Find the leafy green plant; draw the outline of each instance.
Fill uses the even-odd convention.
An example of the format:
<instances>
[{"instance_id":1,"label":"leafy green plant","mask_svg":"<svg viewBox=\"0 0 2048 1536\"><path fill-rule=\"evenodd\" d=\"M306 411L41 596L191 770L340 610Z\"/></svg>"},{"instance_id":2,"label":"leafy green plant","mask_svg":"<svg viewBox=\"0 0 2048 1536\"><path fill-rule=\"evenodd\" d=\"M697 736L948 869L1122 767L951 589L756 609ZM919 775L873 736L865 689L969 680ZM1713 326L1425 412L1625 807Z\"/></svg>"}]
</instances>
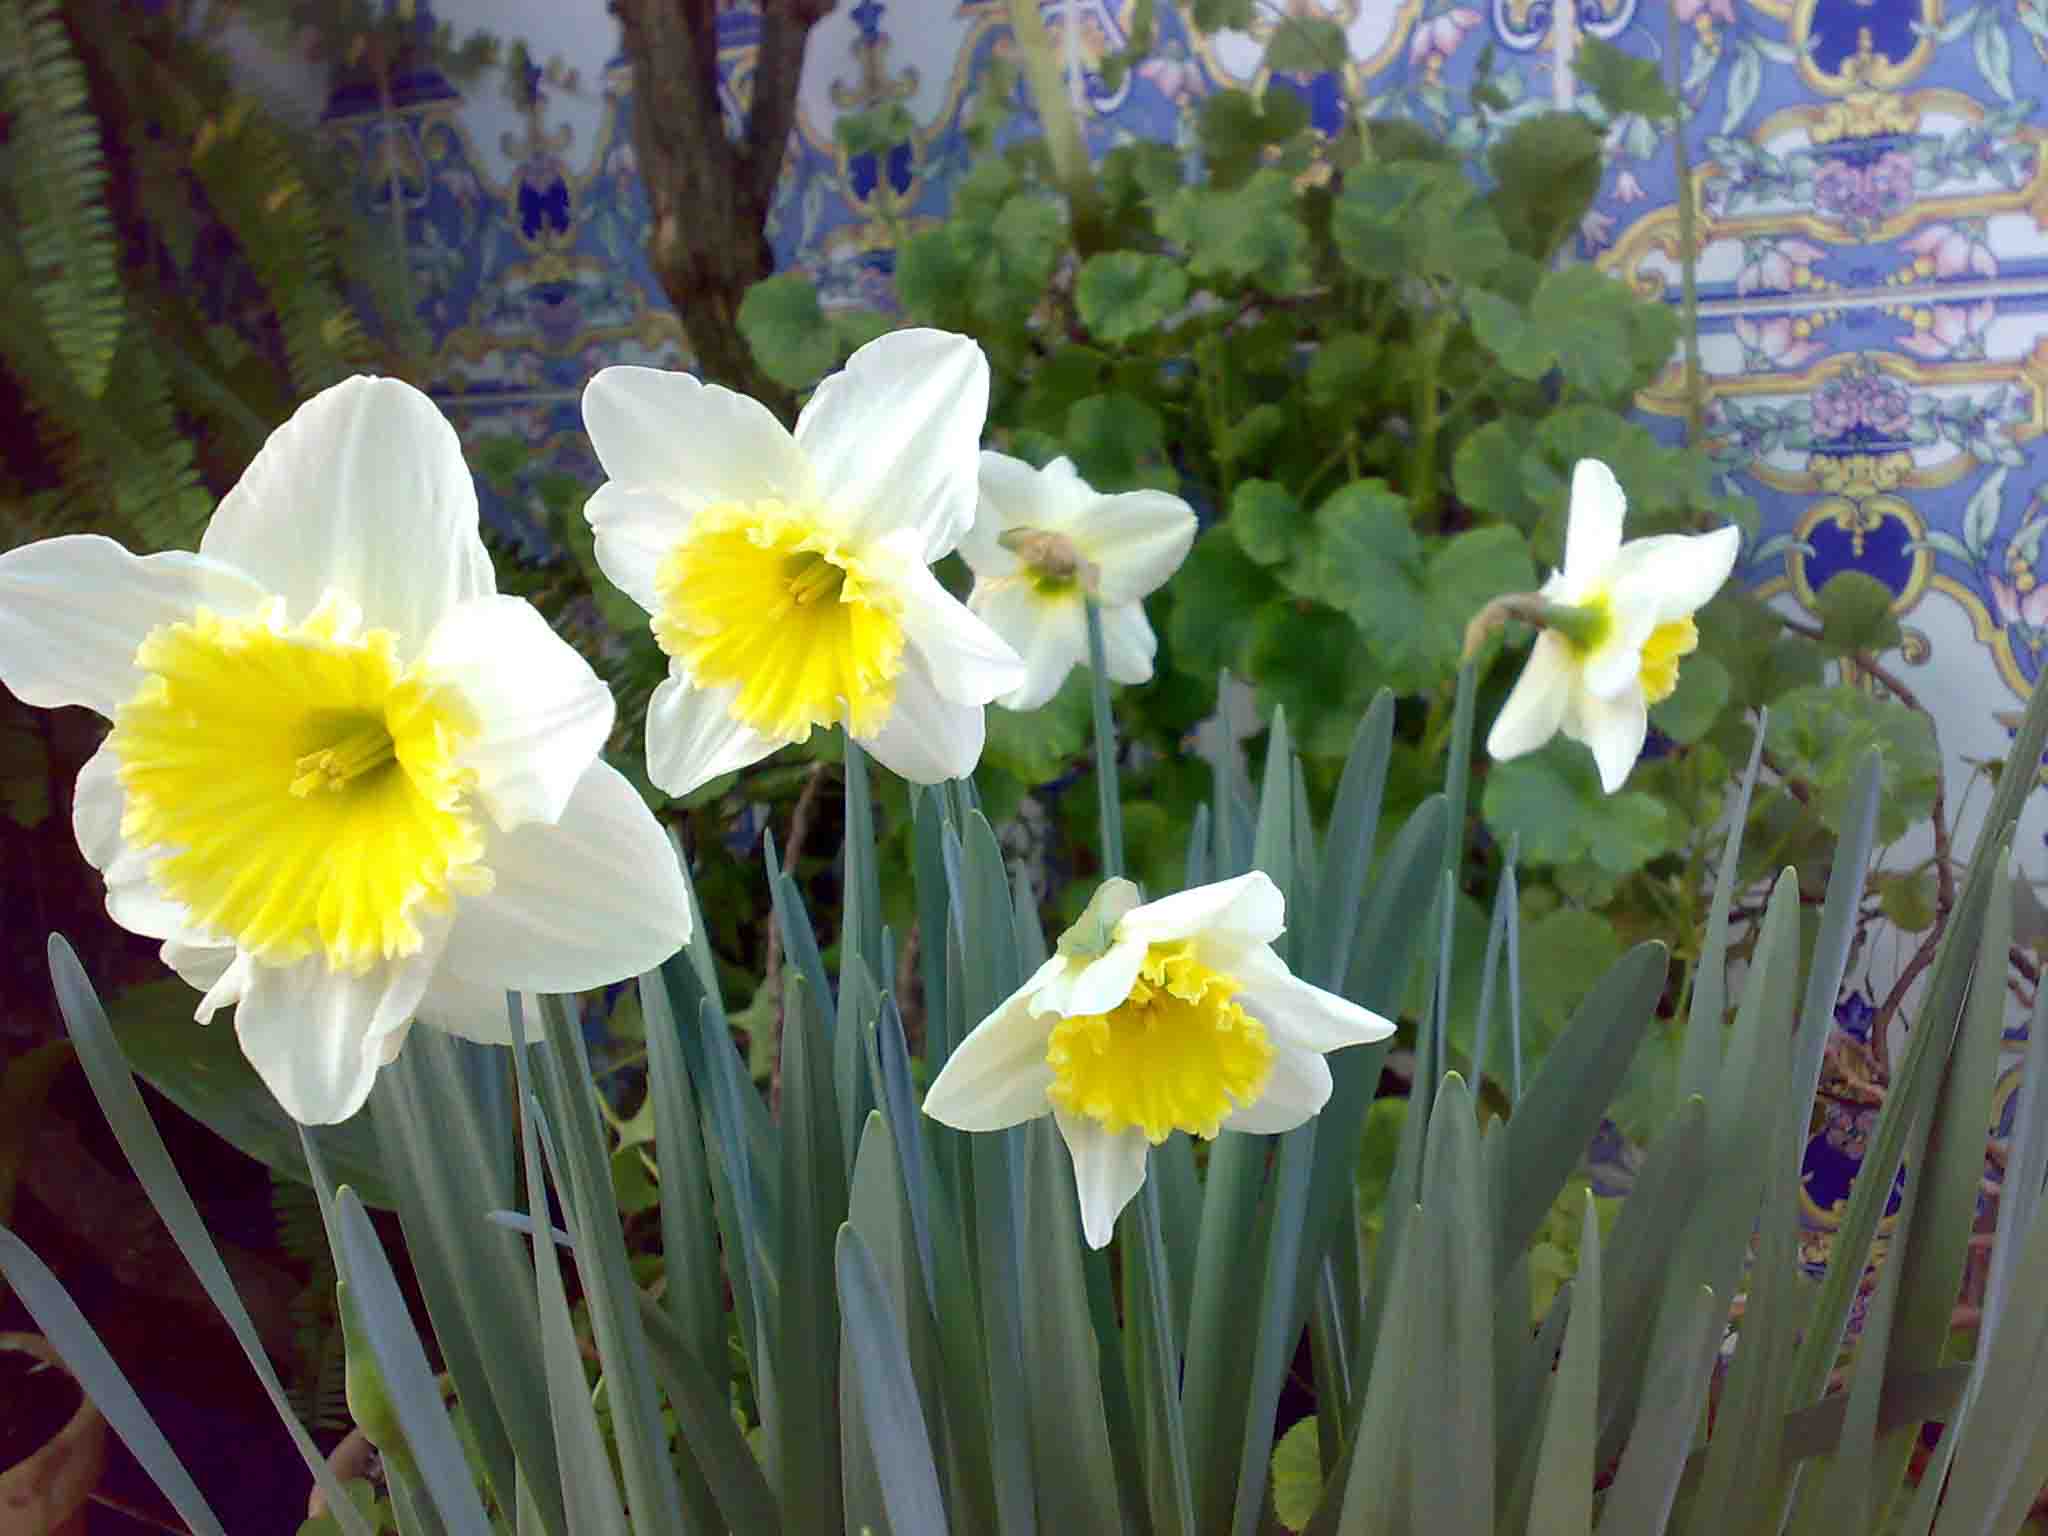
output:
<instances>
[{"instance_id":1,"label":"leafy green plant","mask_svg":"<svg viewBox=\"0 0 2048 1536\"><path fill-rule=\"evenodd\" d=\"M1265 710L1286 706L1313 807L1326 808L1359 716L1383 686L1404 699L1390 772L1389 813L1406 813L1442 775L1464 625L1492 597L1528 590L1560 561L1570 466L1586 456L1612 465L1628 495L1630 535L1755 521L1748 501L1725 494L1702 443L1668 447L1628 414L1637 394L1672 370L1680 313L1565 257L1597 188L1603 132L1612 121L1669 122L1679 107L1651 67L1592 40L1585 45L1590 107L1573 114L1476 86L1482 143L1453 147L1413 124L1352 107L1337 137L1323 139L1287 90L1219 91L1201 103L1196 155L1151 142L1119 145L1091 168L1054 155L1065 98L1039 92L1044 138L992 123L941 224L903 231L895 257L900 320L966 331L982 343L996 371L989 424L999 446L1038 463L1064 451L1098 490L1165 487L1206 511L1195 552L1151 607L1162 641L1154 683L1123 694L1120 725L1140 756L1124 770L1132 798L1179 821L1211 790L1177 748L1215 705L1224 675L1252 683ZM1760 708L1775 712L1750 846L1825 881L1829 846L1803 814L1812 802L1834 832L1861 747L1875 744L1886 763L1885 838L1932 811L1938 774L1928 717L1896 694L1824 682L1826 661L1864 663L1896 639L1866 577L1845 576L1822 597L1826 631L1789 624L1747 594L1731 590L1701 617L1702 650L1652 717L1662 744L1620 797L1604 798L1582 750L1569 744L1477 774L1460 923L1478 927L1508 847L1520 842L1524 921L1574 913L1558 979L1568 1006L1628 943L1657 937L1673 949L1680 1001L1699 959L1710 829L1726 807ZM766 371L801 390L891 317L822 308L808 278L784 273L752 289L740 318ZM1061 702L1012 728L995 712L981 782L998 813L1080 756L1079 714ZM1647 1133L1676 1060L1677 1031L1660 1026L1646 1050L1645 1083L1621 1106L1630 1131ZM1303 20L1274 33L1275 68L1329 68L1331 40ZM1052 862L1085 871L1093 857L1085 786L1076 786ZM1482 716L1498 706L1509 678L1498 640L1480 655ZM1140 866L1157 879L1174 854L1139 846ZM1078 884L1054 908L1069 917L1086 895ZM1468 1053L1470 1017L1458 1018L1452 1039Z\"/></svg>"}]
</instances>

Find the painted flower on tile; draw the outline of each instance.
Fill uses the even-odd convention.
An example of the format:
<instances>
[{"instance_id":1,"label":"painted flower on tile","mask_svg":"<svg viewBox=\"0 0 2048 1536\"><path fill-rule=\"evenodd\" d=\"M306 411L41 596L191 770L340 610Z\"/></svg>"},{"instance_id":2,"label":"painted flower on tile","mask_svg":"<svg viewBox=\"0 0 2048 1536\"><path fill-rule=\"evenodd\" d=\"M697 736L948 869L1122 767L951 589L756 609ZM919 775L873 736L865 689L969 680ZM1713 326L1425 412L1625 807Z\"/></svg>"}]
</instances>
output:
<instances>
[{"instance_id":1,"label":"painted flower on tile","mask_svg":"<svg viewBox=\"0 0 2048 1536\"><path fill-rule=\"evenodd\" d=\"M1915 200L1915 162L1910 154L1897 149L1884 152L1866 164L1839 157L1825 158L1815 171L1814 204L1821 210L1855 229L1877 223L1909 208Z\"/></svg>"},{"instance_id":2,"label":"painted flower on tile","mask_svg":"<svg viewBox=\"0 0 2048 1536\"><path fill-rule=\"evenodd\" d=\"M646 611L670 670L648 706L648 776L677 796L837 724L902 777L926 784L971 773L983 748L986 704L1022 684L1024 667L1009 646L938 583L929 566L952 551L975 518L980 437L988 401L989 364L973 340L934 329L905 329L871 341L819 385L791 433L758 401L683 373L624 366L602 370L585 390L583 411L593 446L609 478L586 505L602 571Z\"/></svg>"},{"instance_id":3,"label":"painted flower on tile","mask_svg":"<svg viewBox=\"0 0 2048 1536\"><path fill-rule=\"evenodd\" d=\"M1825 344L1813 338L1811 316L1772 315L1760 317L1737 316L1734 322L1734 332L1743 349L1745 371L1753 372L1795 369L1826 350Z\"/></svg>"},{"instance_id":4,"label":"painted flower on tile","mask_svg":"<svg viewBox=\"0 0 2048 1536\"><path fill-rule=\"evenodd\" d=\"M1094 1248L1108 1244L1117 1216L1145 1181L1148 1149L1178 1131L1210 1140L1222 1132L1280 1133L1320 1113L1333 1089L1326 1053L1391 1036L1394 1023L1295 977L1271 946L1286 929L1283 895L1267 875L1256 872L1140 905L1131 881L1107 881L1043 966L960 1042L930 1086L923 1112L942 1123L969 1132L998 1130L1052 1113L1071 1154L1086 1240Z\"/></svg>"},{"instance_id":5,"label":"painted flower on tile","mask_svg":"<svg viewBox=\"0 0 2048 1536\"><path fill-rule=\"evenodd\" d=\"M1901 312L1913 329L1898 340L1901 347L1923 357L1942 360L1980 359L1986 355L1986 334L1996 315L1995 301L1987 298L1970 305L1941 304L1906 308Z\"/></svg>"},{"instance_id":6,"label":"painted flower on tile","mask_svg":"<svg viewBox=\"0 0 2048 1536\"><path fill-rule=\"evenodd\" d=\"M1466 37L1481 24L1483 18L1476 8L1469 6L1454 6L1417 23L1409 42L1408 57L1410 68L1422 72L1430 81L1438 78L1444 61L1457 52Z\"/></svg>"},{"instance_id":7,"label":"painted flower on tile","mask_svg":"<svg viewBox=\"0 0 2048 1536\"><path fill-rule=\"evenodd\" d=\"M1870 368L1855 368L1836 375L1819 386L1812 395L1813 436L1823 440L1866 438L1888 441L1904 438L1911 427L1911 396L1904 382Z\"/></svg>"},{"instance_id":8,"label":"painted flower on tile","mask_svg":"<svg viewBox=\"0 0 2048 1536\"><path fill-rule=\"evenodd\" d=\"M1745 239L1743 264L1737 275L1736 287L1738 294L1781 293L1809 290L1817 286L1814 265L1828 255L1827 248L1803 239L1758 237Z\"/></svg>"},{"instance_id":9,"label":"painted flower on tile","mask_svg":"<svg viewBox=\"0 0 2048 1536\"><path fill-rule=\"evenodd\" d=\"M2030 568L2012 573L2011 578L1994 575L1991 582L1995 610L2003 626L2023 626L2030 631L2038 631L2048 624L2048 585L2042 584Z\"/></svg>"},{"instance_id":10,"label":"painted flower on tile","mask_svg":"<svg viewBox=\"0 0 2048 1536\"><path fill-rule=\"evenodd\" d=\"M612 697L590 668L524 600L499 594L479 533L474 485L453 431L428 398L396 380L355 378L320 393L272 435L210 520L199 550L138 557L98 535L54 538L0 554L0 680L32 706L84 705L113 721L106 743L78 774L73 821L82 852L106 879L108 911L124 928L162 941L162 958L201 993L199 1021L230 1005L242 1051L289 1114L311 1124L353 1115L416 1019L485 1041L506 1039L505 991L579 992L650 970L688 938L689 906L672 848L635 790L597 756L613 722Z\"/></svg>"},{"instance_id":11,"label":"painted flower on tile","mask_svg":"<svg viewBox=\"0 0 2048 1536\"><path fill-rule=\"evenodd\" d=\"M1902 249L1915 258L1909 269L1909 279L1950 280L1969 277L1995 277L1998 272L1998 264L1986 241L1983 220L1969 220L1955 223L1939 223L1928 225L1900 244Z\"/></svg>"}]
</instances>

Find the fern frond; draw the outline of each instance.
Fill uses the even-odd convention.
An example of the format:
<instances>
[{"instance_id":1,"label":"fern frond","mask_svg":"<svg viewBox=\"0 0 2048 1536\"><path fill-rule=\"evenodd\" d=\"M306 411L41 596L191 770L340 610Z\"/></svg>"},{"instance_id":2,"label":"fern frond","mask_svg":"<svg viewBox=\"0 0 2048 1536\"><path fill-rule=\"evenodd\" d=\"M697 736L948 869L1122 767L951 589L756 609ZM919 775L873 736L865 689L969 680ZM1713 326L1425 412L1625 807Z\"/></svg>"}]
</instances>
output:
<instances>
[{"instance_id":1,"label":"fern frond","mask_svg":"<svg viewBox=\"0 0 2048 1536\"><path fill-rule=\"evenodd\" d=\"M350 1423L345 1393L345 1352L334 1301L336 1274L316 1196L309 1186L272 1172L270 1176L273 1219L279 1247L310 1269L307 1284L290 1305L299 1360L287 1385L287 1395L296 1414L314 1430L339 1430Z\"/></svg>"},{"instance_id":2,"label":"fern frond","mask_svg":"<svg viewBox=\"0 0 2048 1536\"><path fill-rule=\"evenodd\" d=\"M97 121L90 107L87 79L54 0L0 0L0 100L9 116L8 186L31 288L53 345L80 390L91 399L101 397L109 381L124 313L115 230L105 202L107 170Z\"/></svg>"}]
</instances>

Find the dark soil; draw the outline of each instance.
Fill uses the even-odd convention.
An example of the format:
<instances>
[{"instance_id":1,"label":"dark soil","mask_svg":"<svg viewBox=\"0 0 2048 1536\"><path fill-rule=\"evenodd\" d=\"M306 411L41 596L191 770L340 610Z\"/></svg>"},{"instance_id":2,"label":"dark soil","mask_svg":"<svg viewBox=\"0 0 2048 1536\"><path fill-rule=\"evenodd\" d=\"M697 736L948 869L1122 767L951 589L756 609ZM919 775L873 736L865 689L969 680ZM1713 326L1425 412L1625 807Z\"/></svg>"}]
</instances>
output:
<instances>
[{"instance_id":1,"label":"dark soil","mask_svg":"<svg viewBox=\"0 0 2048 1536\"><path fill-rule=\"evenodd\" d=\"M82 1393L70 1376L30 1355L12 1350L0 1350L0 1473L29 1458L62 1430L81 1406Z\"/></svg>"}]
</instances>

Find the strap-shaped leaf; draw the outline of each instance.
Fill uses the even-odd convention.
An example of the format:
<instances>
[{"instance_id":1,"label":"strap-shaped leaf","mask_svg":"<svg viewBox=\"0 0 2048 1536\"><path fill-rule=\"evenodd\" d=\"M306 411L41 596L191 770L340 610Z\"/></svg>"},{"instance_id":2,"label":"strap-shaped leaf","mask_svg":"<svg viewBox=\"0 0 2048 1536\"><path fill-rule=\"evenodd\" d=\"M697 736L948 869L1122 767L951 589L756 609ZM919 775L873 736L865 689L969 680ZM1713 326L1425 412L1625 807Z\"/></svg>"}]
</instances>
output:
<instances>
[{"instance_id":1,"label":"strap-shaped leaf","mask_svg":"<svg viewBox=\"0 0 2048 1536\"><path fill-rule=\"evenodd\" d=\"M367 1527L295 1414L212 1240L147 1111L112 1034L105 1013L73 950L61 935L51 935L46 950L59 1007L99 1105L157 1213L229 1327L347 1536L370 1536Z\"/></svg>"},{"instance_id":2,"label":"strap-shaped leaf","mask_svg":"<svg viewBox=\"0 0 2048 1536\"><path fill-rule=\"evenodd\" d=\"M1655 1011L1667 974L1667 953L1662 945L1649 941L1630 950L1600 980L1582 1002L1566 1031L1553 1045L1508 1124L1504 1190L1500 1196L1496 1252L1517 1253L1537 1230L1567 1179L1580 1163Z\"/></svg>"},{"instance_id":3,"label":"strap-shaped leaf","mask_svg":"<svg viewBox=\"0 0 2048 1536\"><path fill-rule=\"evenodd\" d=\"M1590 1192L1583 1213L1578 1272L1572 1283L1572 1316L1560 1357L1541 1444L1527 1526L1528 1536L1579 1536L1592 1530L1598 1424L1597 1420L1601 1302L1601 1267L1599 1222Z\"/></svg>"},{"instance_id":4,"label":"strap-shaped leaf","mask_svg":"<svg viewBox=\"0 0 2048 1536\"><path fill-rule=\"evenodd\" d=\"M18 1236L0 1225L0 1270L82 1389L195 1536L224 1536L223 1528L140 1397L61 1283Z\"/></svg>"},{"instance_id":5,"label":"strap-shaped leaf","mask_svg":"<svg viewBox=\"0 0 2048 1536\"><path fill-rule=\"evenodd\" d=\"M930 1440L898 1319L888 1304L874 1260L857 1231L843 1224L838 1233L836 1267L839 1301L845 1317L862 1411L891 1528L898 1532L943 1532L947 1527Z\"/></svg>"}]
</instances>

